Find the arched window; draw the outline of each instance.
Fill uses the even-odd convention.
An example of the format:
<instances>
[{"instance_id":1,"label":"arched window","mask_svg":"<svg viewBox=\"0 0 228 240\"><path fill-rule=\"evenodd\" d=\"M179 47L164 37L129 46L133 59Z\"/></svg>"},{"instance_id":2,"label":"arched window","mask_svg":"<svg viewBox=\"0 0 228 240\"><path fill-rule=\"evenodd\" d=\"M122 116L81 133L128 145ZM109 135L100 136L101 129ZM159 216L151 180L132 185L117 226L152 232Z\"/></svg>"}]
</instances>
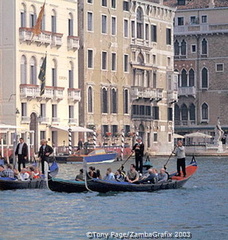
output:
<instances>
[{"instance_id":1,"label":"arched window","mask_svg":"<svg viewBox=\"0 0 228 240\"><path fill-rule=\"evenodd\" d=\"M70 12L68 20L68 36L73 36L73 16Z\"/></svg>"},{"instance_id":2,"label":"arched window","mask_svg":"<svg viewBox=\"0 0 228 240\"><path fill-rule=\"evenodd\" d=\"M185 69L183 69L181 73L181 87L187 87L187 73Z\"/></svg>"},{"instance_id":3,"label":"arched window","mask_svg":"<svg viewBox=\"0 0 228 240\"><path fill-rule=\"evenodd\" d=\"M186 120L184 121L188 120L188 109L186 105L184 103L181 107L181 114L182 120Z\"/></svg>"},{"instance_id":4,"label":"arched window","mask_svg":"<svg viewBox=\"0 0 228 240\"><path fill-rule=\"evenodd\" d=\"M74 69L73 64L74 63L70 62L70 67L68 71L69 83L69 88L74 88Z\"/></svg>"},{"instance_id":5,"label":"arched window","mask_svg":"<svg viewBox=\"0 0 228 240\"><path fill-rule=\"evenodd\" d=\"M113 89L115 88L111 89L111 113L117 113L118 102L117 101L117 89Z\"/></svg>"},{"instance_id":6,"label":"arched window","mask_svg":"<svg viewBox=\"0 0 228 240\"><path fill-rule=\"evenodd\" d=\"M195 82L194 78L195 80L195 74L193 69L190 69L189 74L189 86L191 87L195 85L194 80Z\"/></svg>"},{"instance_id":7,"label":"arched window","mask_svg":"<svg viewBox=\"0 0 228 240\"><path fill-rule=\"evenodd\" d=\"M202 71L202 88L208 88L208 70L205 68L203 68Z\"/></svg>"},{"instance_id":8,"label":"arched window","mask_svg":"<svg viewBox=\"0 0 228 240\"><path fill-rule=\"evenodd\" d=\"M174 117L175 121L180 121L180 109L178 105L176 104L175 103L174 112Z\"/></svg>"},{"instance_id":9,"label":"arched window","mask_svg":"<svg viewBox=\"0 0 228 240\"><path fill-rule=\"evenodd\" d=\"M137 62L140 64L144 64L144 57L142 53L139 53L137 58Z\"/></svg>"},{"instance_id":10,"label":"arched window","mask_svg":"<svg viewBox=\"0 0 228 240\"><path fill-rule=\"evenodd\" d=\"M202 54L205 55L207 54L207 40L204 38L202 41Z\"/></svg>"},{"instance_id":11,"label":"arched window","mask_svg":"<svg viewBox=\"0 0 228 240\"><path fill-rule=\"evenodd\" d=\"M196 117L195 119L195 105L192 103L189 107L190 120L195 121Z\"/></svg>"},{"instance_id":12,"label":"arched window","mask_svg":"<svg viewBox=\"0 0 228 240\"><path fill-rule=\"evenodd\" d=\"M108 113L108 90L106 88L102 88L102 104L101 102L102 109L102 113Z\"/></svg>"},{"instance_id":13,"label":"arched window","mask_svg":"<svg viewBox=\"0 0 228 240\"><path fill-rule=\"evenodd\" d=\"M55 59L52 61L52 67L51 71L52 69L52 75L51 73L52 79L52 85L53 87L57 87L57 63Z\"/></svg>"},{"instance_id":14,"label":"arched window","mask_svg":"<svg viewBox=\"0 0 228 240\"><path fill-rule=\"evenodd\" d=\"M27 61L25 56L23 55L21 58L20 73L21 71L21 84L26 84L27 82Z\"/></svg>"},{"instance_id":15,"label":"arched window","mask_svg":"<svg viewBox=\"0 0 228 240\"><path fill-rule=\"evenodd\" d=\"M31 6L30 9L30 26L31 28L35 26L36 22L36 11L34 6Z\"/></svg>"},{"instance_id":16,"label":"arched window","mask_svg":"<svg viewBox=\"0 0 228 240\"><path fill-rule=\"evenodd\" d=\"M21 12L20 16L21 20L20 26L22 27L26 27L26 8L25 4L21 4Z\"/></svg>"},{"instance_id":17,"label":"arched window","mask_svg":"<svg viewBox=\"0 0 228 240\"><path fill-rule=\"evenodd\" d=\"M174 50L175 56L178 56L180 54L179 51L179 42L176 40L174 43Z\"/></svg>"},{"instance_id":18,"label":"arched window","mask_svg":"<svg viewBox=\"0 0 228 240\"><path fill-rule=\"evenodd\" d=\"M203 103L202 106L202 120L208 120L208 105L205 103Z\"/></svg>"},{"instance_id":19,"label":"arched window","mask_svg":"<svg viewBox=\"0 0 228 240\"><path fill-rule=\"evenodd\" d=\"M37 73L36 75L37 71L37 66L35 57L32 57L30 60L30 84L35 84L33 85L37 84Z\"/></svg>"},{"instance_id":20,"label":"arched window","mask_svg":"<svg viewBox=\"0 0 228 240\"><path fill-rule=\"evenodd\" d=\"M137 12L137 38L143 39L143 11L141 7L138 7Z\"/></svg>"},{"instance_id":21,"label":"arched window","mask_svg":"<svg viewBox=\"0 0 228 240\"><path fill-rule=\"evenodd\" d=\"M181 45L181 54L182 56L186 56L186 44L185 40L182 40Z\"/></svg>"},{"instance_id":22,"label":"arched window","mask_svg":"<svg viewBox=\"0 0 228 240\"><path fill-rule=\"evenodd\" d=\"M54 10L52 10L51 19L51 31L54 33L58 32L56 30L57 25L55 24L57 23L56 20L56 11Z\"/></svg>"},{"instance_id":23,"label":"arched window","mask_svg":"<svg viewBox=\"0 0 228 240\"><path fill-rule=\"evenodd\" d=\"M91 113L93 112L93 91L91 85L88 89L88 112Z\"/></svg>"}]
</instances>

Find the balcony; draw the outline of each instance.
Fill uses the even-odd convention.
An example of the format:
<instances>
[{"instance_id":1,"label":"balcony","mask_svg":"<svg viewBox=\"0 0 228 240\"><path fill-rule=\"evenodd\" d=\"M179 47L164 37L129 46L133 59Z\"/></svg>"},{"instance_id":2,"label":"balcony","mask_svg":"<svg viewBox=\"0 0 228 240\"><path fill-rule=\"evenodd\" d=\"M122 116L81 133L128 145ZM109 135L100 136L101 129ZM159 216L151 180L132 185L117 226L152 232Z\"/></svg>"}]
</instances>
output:
<instances>
[{"instance_id":1,"label":"balcony","mask_svg":"<svg viewBox=\"0 0 228 240\"><path fill-rule=\"evenodd\" d=\"M62 40L63 34L59 33L52 33L52 41L51 45L52 47L56 47L58 48L63 45Z\"/></svg>"},{"instance_id":2,"label":"balcony","mask_svg":"<svg viewBox=\"0 0 228 240\"><path fill-rule=\"evenodd\" d=\"M193 96L195 99L196 95L196 87L192 86L193 87L179 87L178 90L178 95L181 96L187 96L185 97L189 96Z\"/></svg>"},{"instance_id":3,"label":"balcony","mask_svg":"<svg viewBox=\"0 0 228 240\"><path fill-rule=\"evenodd\" d=\"M196 125L196 120L175 120L174 124L177 126L192 126Z\"/></svg>"},{"instance_id":4,"label":"balcony","mask_svg":"<svg viewBox=\"0 0 228 240\"><path fill-rule=\"evenodd\" d=\"M69 124L73 125L71 124L77 124L77 118L69 118L69 122L68 120Z\"/></svg>"},{"instance_id":5,"label":"balcony","mask_svg":"<svg viewBox=\"0 0 228 240\"><path fill-rule=\"evenodd\" d=\"M63 87L53 87L53 96L54 100L59 101L63 99L63 95L64 89Z\"/></svg>"},{"instance_id":6,"label":"balcony","mask_svg":"<svg viewBox=\"0 0 228 240\"><path fill-rule=\"evenodd\" d=\"M21 123L24 124L29 124L30 122L30 117L26 116L21 116Z\"/></svg>"},{"instance_id":7,"label":"balcony","mask_svg":"<svg viewBox=\"0 0 228 240\"><path fill-rule=\"evenodd\" d=\"M59 124L60 120L60 118L56 117L52 117L52 124Z\"/></svg>"},{"instance_id":8,"label":"balcony","mask_svg":"<svg viewBox=\"0 0 228 240\"><path fill-rule=\"evenodd\" d=\"M75 36L68 36L67 38L67 42L68 50L72 50L75 51L79 49L79 37Z\"/></svg>"},{"instance_id":9,"label":"balcony","mask_svg":"<svg viewBox=\"0 0 228 240\"><path fill-rule=\"evenodd\" d=\"M20 87L20 98L23 99L29 99L27 100L35 98L40 97L40 89L38 85L26 84L21 84Z\"/></svg>"},{"instance_id":10,"label":"balcony","mask_svg":"<svg viewBox=\"0 0 228 240\"><path fill-rule=\"evenodd\" d=\"M48 124L49 122L49 118L41 116L38 118L39 123L42 124Z\"/></svg>"},{"instance_id":11,"label":"balcony","mask_svg":"<svg viewBox=\"0 0 228 240\"><path fill-rule=\"evenodd\" d=\"M33 35L32 28L28 28L22 27L23 28L19 28L19 38L21 43L25 42L29 43L34 42L38 44L36 45L46 45L46 46L51 44L52 40L52 33L47 31L42 31L41 34L37 35Z\"/></svg>"},{"instance_id":12,"label":"balcony","mask_svg":"<svg viewBox=\"0 0 228 240\"><path fill-rule=\"evenodd\" d=\"M168 91L167 96L168 103L171 104L177 102L178 98L178 92L176 91Z\"/></svg>"},{"instance_id":13,"label":"balcony","mask_svg":"<svg viewBox=\"0 0 228 240\"><path fill-rule=\"evenodd\" d=\"M79 102L81 99L81 91L80 89L68 88L68 100L75 103L75 102Z\"/></svg>"},{"instance_id":14,"label":"balcony","mask_svg":"<svg viewBox=\"0 0 228 240\"><path fill-rule=\"evenodd\" d=\"M163 97L163 89L161 89L155 88L157 89L151 88L141 87L137 86L133 86L132 88L131 86L131 98L132 100L136 100L141 98L142 99L147 99L151 101L160 101Z\"/></svg>"},{"instance_id":15,"label":"balcony","mask_svg":"<svg viewBox=\"0 0 228 240\"><path fill-rule=\"evenodd\" d=\"M150 41L148 40L137 38L132 38L131 41L131 47L134 48L135 46L139 46L144 47L151 49L153 47L150 45Z\"/></svg>"}]
</instances>

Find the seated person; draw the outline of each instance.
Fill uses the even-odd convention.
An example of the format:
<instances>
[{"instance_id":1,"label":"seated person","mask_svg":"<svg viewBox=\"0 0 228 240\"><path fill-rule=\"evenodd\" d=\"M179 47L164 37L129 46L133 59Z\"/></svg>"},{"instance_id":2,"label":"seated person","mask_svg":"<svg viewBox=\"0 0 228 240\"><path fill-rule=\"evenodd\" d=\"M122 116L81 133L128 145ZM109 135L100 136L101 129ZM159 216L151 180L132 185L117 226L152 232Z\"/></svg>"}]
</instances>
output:
<instances>
[{"instance_id":1,"label":"seated person","mask_svg":"<svg viewBox=\"0 0 228 240\"><path fill-rule=\"evenodd\" d=\"M30 180L30 176L27 169L25 168L24 167L21 171L20 176L20 180L25 181L26 181Z\"/></svg>"},{"instance_id":2,"label":"seated person","mask_svg":"<svg viewBox=\"0 0 228 240\"><path fill-rule=\"evenodd\" d=\"M160 172L158 175L158 183L161 183L169 181L168 180L168 175L163 167L162 169L161 167Z\"/></svg>"},{"instance_id":3,"label":"seated person","mask_svg":"<svg viewBox=\"0 0 228 240\"><path fill-rule=\"evenodd\" d=\"M127 173L126 180L127 181L131 183L134 183L138 181L139 179L139 174L136 170L136 168L134 164L132 164L130 165L130 169Z\"/></svg>"},{"instance_id":4,"label":"seated person","mask_svg":"<svg viewBox=\"0 0 228 240\"><path fill-rule=\"evenodd\" d=\"M13 178L14 178L14 173L13 168L11 164L7 164L6 167L5 173L6 177Z\"/></svg>"},{"instance_id":5,"label":"seated person","mask_svg":"<svg viewBox=\"0 0 228 240\"><path fill-rule=\"evenodd\" d=\"M84 169L80 169L79 172L79 173L77 176L76 174L75 181L84 181L83 170Z\"/></svg>"},{"instance_id":6,"label":"seated person","mask_svg":"<svg viewBox=\"0 0 228 240\"><path fill-rule=\"evenodd\" d=\"M123 182L125 180L125 176L124 175L120 169L118 169L115 174L115 180L119 182Z\"/></svg>"},{"instance_id":7,"label":"seated person","mask_svg":"<svg viewBox=\"0 0 228 240\"><path fill-rule=\"evenodd\" d=\"M111 169L112 168L108 168L106 172L106 176L102 179L104 180L108 180L111 181L115 180L115 178L114 174Z\"/></svg>"},{"instance_id":8,"label":"seated person","mask_svg":"<svg viewBox=\"0 0 228 240\"><path fill-rule=\"evenodd\" d=\"M0 177L7 177L6 174L5 169L3 165L0 165Z\"/></svg>"},{"instance_id":9,"label":"seated person","mask_svg":"<svg viewBox=\"0 0 228 240\"><path fill-rule=\"evenodd\" d=\"M99 169L96 170L97 177L98 179L102 179L102 177Z\"/></svg>"},{"instance_id":10,"label":"seated person","mask_svg":"<svg viewBox=\"0 0 228 240\"><path fill-rule=\"evenodd\" d=\"M144 178L137 182L138 183L153 183L153 184L157 183L158 178L157 180L156 170L154 168L150 168L148 171L148 176Z\"/></svg>"},{"instance_id":11,"label":"seated person","mask_svg":"<svg viewBox=\"0 0 228 240\"><path fill-rule=\"evenodd\" d=\"M91 166L89 167L88 178L97 178L97 173L95 171L95 167Z\"/></svg>"}]
</instances>

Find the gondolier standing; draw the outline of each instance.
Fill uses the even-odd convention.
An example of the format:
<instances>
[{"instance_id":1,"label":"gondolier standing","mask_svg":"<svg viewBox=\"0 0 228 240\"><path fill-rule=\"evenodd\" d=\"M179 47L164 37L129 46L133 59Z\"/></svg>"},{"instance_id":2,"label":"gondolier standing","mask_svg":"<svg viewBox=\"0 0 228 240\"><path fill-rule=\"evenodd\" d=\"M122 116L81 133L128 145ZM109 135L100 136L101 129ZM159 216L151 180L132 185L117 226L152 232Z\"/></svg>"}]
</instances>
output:
<instances>
[{"instance_id":1,"label":"gondolier standing","mask_svg":"<svg viewBox=\"0 0 228 240\"><path fill-rule=\"evenodd\" d=\"M132 151L133 152L135 152L135 159L136 171L140 171L141 174L143 170L143 159L144 149L144 145L142 141L142 139L143 138L139 137L136 139L137 143L133 146Z\"/></svg>"},{"instance_id":2,"label":"gondolier standing","mask_svg":"<svg viewBox=\"0 0 228 240\"><path fill-rule=\"evenodd\" d=\"M185 159L186 156L185 155L185 146L184 148L183 143L180 139L177 143L177 145L174 151L175 155L176 153L177 159L177 176L181 176L181 173L180 168L182 168L183 176L186 177Z\"/></svg>"},{"instance_id":3,"label":"gondolier standing","mask_svg":"<svg viewBox=\"0 0 228 240\"><path fill-rule=\"evenodd\" d=\"M40 158L41 162L42 174L44 174L44 161L48 162L49 156L51 156L49 155L53 153L53 148L51 146L47 145L47 141L44 139L42 140L41 141L41 146L39 150L38 157Z\"/></svg>"},{"instance_id":4,"label":"gondolier standing","mask_svg":"<svg viewBox=\"0 0 228 240\"><path fill-rule=\"evenodd\" d=\"M18 170L20 173L21 169L21 163L23 166L23 168L25 168L25 164L28 157L28 145L25 143L23 138L20 138L19 141L20 141L17 146L16 148L15 155L18 155Z\"/></svg>"}]
</instances>

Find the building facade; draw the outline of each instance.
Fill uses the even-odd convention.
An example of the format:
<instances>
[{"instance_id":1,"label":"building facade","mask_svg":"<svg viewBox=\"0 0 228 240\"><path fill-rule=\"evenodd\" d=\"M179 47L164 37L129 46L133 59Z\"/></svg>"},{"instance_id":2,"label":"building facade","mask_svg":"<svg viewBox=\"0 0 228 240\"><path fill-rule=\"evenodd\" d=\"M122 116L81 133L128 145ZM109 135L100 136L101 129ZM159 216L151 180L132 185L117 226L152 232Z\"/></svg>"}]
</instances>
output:
<instances>
[{"instance_id":1,"label":"building facade","mask_svg":"<svg viewBox=\"0 0 228 240\"><path fill-rule=\"evenodd\" d=\"M183 134L198 130L214 136L216 130L214 130L219 118L223 131L228 131L228 108L227 104L228 98L228 84L227 79L228 67L228 49L225 47L228 41L228 22L227 18L228 10L228 5L227 1L212 0L204 1L185 1L164 1L170 6L177 7L175 18L174 37L174 48L175 70L179 72L179 76L178 91L179 99L175 106L175 128L178 133Z\"/></svg>"},{"instance_id":2,"label":"building facade","mask_svg":"<svg viewBox=\"0 0 228 240\"><path fill-rule=\"evenodd\" d=\"M120 133L124 131L126 143L132 144L136 136L142 136L147 151L157 154L169 154L173 141L172 137L173 131L173 104L177 99L177 88L173 66L173 27L174 9L163 5L163 1L156 0L152 1L147 0L137 1L103 1L88 0L79 2L79 32L80 38L79 61L79 78L82 91L82 99L80 103L80 125L96 129L97 144L120 144Z\"/></svg>"},{"instance_id":3,"label":"building facade","mask_svg":"<svg viewBox=\"0 0 228 240\"><path fill-rule=\"evenodd\" d=\"M2 0L0 3L0 58L0 122L18 126L18 135L24 137L27 142L32 144L34 151L37 151L40 139L46 138L50 141L49 144L58 145L68 145L68 133L63 131L59 130L58 126L65 126L78 125L78 103L80 100L80 91L78 88L78 47L79 49L77 1L71 0L50 0L46 2L42 19L41 33L37 35L33 34L32 29L35 25L39 14L44 3L43 0L32 1L24 0ZM46 76L44 94L40 95L41 87L41 83L38 77L41 66L46 55ZM4 136L4 138L10 138L10 136Z\"/></svg>"}]
</instances>

